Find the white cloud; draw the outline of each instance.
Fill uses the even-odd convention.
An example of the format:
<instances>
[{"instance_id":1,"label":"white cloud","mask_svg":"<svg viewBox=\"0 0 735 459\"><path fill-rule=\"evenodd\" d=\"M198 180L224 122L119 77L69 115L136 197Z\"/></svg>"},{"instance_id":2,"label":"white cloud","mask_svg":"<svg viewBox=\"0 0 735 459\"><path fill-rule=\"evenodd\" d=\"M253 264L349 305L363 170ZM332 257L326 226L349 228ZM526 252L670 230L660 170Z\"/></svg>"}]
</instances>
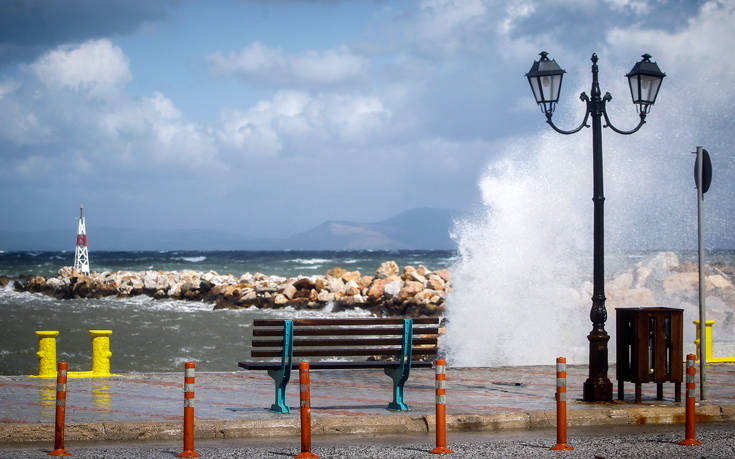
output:
<instances>
[{"instance_id":1,"label":"white cloud","mask_svg":"<svg viewBox=\"0 0 735 459\"><path fill-rule=\"evenodd\" d=\"M642 43L669 77L665 79L662 88L662 95L667 86L675 88L675 93L670 92L665 97L690 105L703 103L730 106L729 100L735 95L735 61L721 57L730 55L730 49L735 40L735 0L708 1L700 9L697 16L690 19L686 27L679 30L669 31L636 27L612 29L607 36L607 41L611 49L631 53L640 51Z\"/></svg>"},{"instance_id":2,"label":"white cloud","mask_svg":"<svg viewBox=\"0 0 735 459\"><path fill-rule=\"evenodd\" d=\"M354 53L345 46L323 51L310 50L301 53L288 55L278 48L272 48L257 41L239 51L227 53L217 52L210 55L207 59L212 73L227 76L234 76L265 85L287 85L291 86L312 85L330 85L356 79L364 73L368 65L367 59Z\"/></svg>"},{"instance_id":3,"label":"white cloud","mask_svg":"<svg viewBox=\"0 0 735 459\"><path fill-rule=\"evenodd\" d=\"M176 166L193 167L216 163L216 150L210 134L203 126L186 120L170 99L166 98L163 94L157 92L138 101L133 101L113 111L101 114L98 125L101 136L119 153L122 160L127 161L143 160L169 163Z\"/></svg>"},{"instance_id":4,"label":"white cloud","mask_svg":"<svg viewBox=\"0 0 735 459\"><path fill-rule=\"evenodd\" d=\"M650 12L650 2L643 0L604 0L615 10L624 10L629 8L633 13L638 14L646 14Z\"/></svg>"},{"instance_id":5,"label":"white cloud","mask_svg":"<svg viewBox=\"0 0 735 459\"><path fill-rule=\"evenodd\" d=\"M264 157L275 156L281 153L287 141L303 147L304 143L323 142L350 144L360 144L366 142L374 134L379 134L391 117L391 113L379 98L341 94L325 94L313 95L298 91L278 91L271 100L262 101L246 111L234 109L223 110L221 114L220 126L216 134L217 139L223 147L249 155Z\"/></svg>"},{"instance_id":6,"label":"white cloud","mask_svg":"<svg viewBox=\"0 0 735 459\"><path fill-rule=\"evenodd\" d=\"M68 46L62 46L43 55L31 65L31 69L46 86L53 88L69 88L79 91L88 91L94 95L103 95L123 87L131 78L128 58L119 47L115 46L107 39L88 41L76 47Z\"/></svg>"},{"instance_id":7,"label":"white cloud","mask_svg":"<svg viewBox=\"0 0 735 459\"><path fill-rule=\"evenodd\" d=\"M17 90L21 85L18 81L8 79L4 81L0 82L0 101L10 94Z\"/></svg>"},{"instance_id":8,"label":"white cloud","mask_svg":"<svg viewBox=\"0 0 735 459\"><path fill-rule=\"evenodd\" d=\"M414 41L414 45L425 53L446 52L453 52L473 42L470 37L476 32L476 27L486 25L488 8L487 0L423 0L416 14L406 26L408 33L407 39Z\"/></svg>"}]
</instances>

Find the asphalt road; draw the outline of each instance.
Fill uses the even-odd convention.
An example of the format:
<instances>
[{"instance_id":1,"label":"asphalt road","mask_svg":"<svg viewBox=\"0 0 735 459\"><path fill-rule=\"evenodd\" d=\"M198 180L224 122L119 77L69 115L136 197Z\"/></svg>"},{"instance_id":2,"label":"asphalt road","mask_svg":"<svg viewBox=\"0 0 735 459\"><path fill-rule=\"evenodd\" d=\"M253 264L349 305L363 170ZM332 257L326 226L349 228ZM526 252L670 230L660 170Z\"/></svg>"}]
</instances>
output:
<instances>
[{"instance_id":1,"label":"asphalt road","mask_svg":"<svg viewBox=\"0 0 735 459\"><path fill-rule=\"evenodd\" d=\"M550 451L550 447L556 443L555 430L449 434L448 445L454 452L450 457L459 458L507 458L511 457L558 458L640 458L663 457L667 458L708 457L735 458L735 426L731 423L698 424L696 437L703 445L685 447L678 444L684 437L684 425L654 425L577 428L569 432L568 441L575 449L571 451ZM314 437L312 451L322 458L395 458L400 459L437 457L428 453L434 446L434 435L404 435L400 436L380 436L371 438L351 436ZM195 443L195 450L206 458L268 458L283 459L300 453L299 438L284 440L280 438L276 441L247 439L224 441L204 441ZM77 442L65 445L75 458L174 458L182 449L182 443L97 444ZM52 445L16 445L0 445L0 458L45 458Z\"/></svg>"}]
</instances>

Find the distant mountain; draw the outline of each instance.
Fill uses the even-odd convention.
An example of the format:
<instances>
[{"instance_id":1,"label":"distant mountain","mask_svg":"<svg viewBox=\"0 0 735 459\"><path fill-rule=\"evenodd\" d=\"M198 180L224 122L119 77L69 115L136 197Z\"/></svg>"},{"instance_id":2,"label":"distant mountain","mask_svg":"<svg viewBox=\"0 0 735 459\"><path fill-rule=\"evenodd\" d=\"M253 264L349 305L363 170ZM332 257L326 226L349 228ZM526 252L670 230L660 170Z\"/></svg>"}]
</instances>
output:
<instances>
[{"instance_id":1,"label":"distant mountain","mask_svg":"<svg viewBox=\"0 0 735 459\"><path fill-rule=\"evenodd\" d=\"M419 208L408 210L380 222L366 223L347 221L327 221L311 229L284 239L251 239L231 232L220 230L175 230L100 228L87 225L90 250L142 251L149 250L373 250L422 249L453 250L457 246L448 234L457 212L447 209ZM32 250L73 250L76 239L75 230L21 231L0 231L0 250L7 251Z\"/></svg>"},{"instance_id":2,"label":"distant mountain","mask_svg":"<svg viewBox=\"0 0 735 459\"><path fill-rule=\"evenodd\" d=\"M448 234L457 213L449 209L419 208L408 210L383 221L372 223L361 223L346 221L327 221L310 230L297 234L286 239L284 248L293 249L331 250L400 249L426 249L451 250L457 247Z\"/></svg>"}]
</instances>

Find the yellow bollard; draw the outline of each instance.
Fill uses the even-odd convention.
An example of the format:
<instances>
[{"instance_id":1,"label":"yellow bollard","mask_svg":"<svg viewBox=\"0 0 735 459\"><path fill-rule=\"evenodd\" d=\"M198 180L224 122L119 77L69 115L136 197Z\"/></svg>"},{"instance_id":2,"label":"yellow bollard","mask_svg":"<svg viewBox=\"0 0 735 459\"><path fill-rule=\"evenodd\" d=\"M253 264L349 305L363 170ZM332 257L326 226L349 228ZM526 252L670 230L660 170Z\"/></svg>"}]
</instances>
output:
<instances>
[{"instance_id":1,"label":"yellow bollard","mask_svg":"<svg viewBox=\"0 0 735 459\"><path fill-rule=\"evenodd\" d=\"M56 351L56 337L59 333L59 331L36 331L39 341L39 350L37 353L39 360L39 374L32 377L47 378L56 378L57 374Z\"/></svg>"},{"instance_id":2,"label":"yellow bollard","mask_svg":"<svg viewBox=\"0 0 735 459\"><path fill-rule=\"evenodd\" d=\"M89 330L89 332L92 337L92 377L106 377L111 376L110 369L110 357L111 357L109 337L113 331L109 330Z\"/></svg>"},{"instance_id":3,"label":"yellow bollard","mask_svg":"<svg viewBox=\"0 0 735 459\"><path fill-rule=\"evenodd\" d=\"M110 357L111 357L109 336L112 334L112 330L88 330L92 338L92 371L81 371L67 372L68 378L88 378L117 376L110 373ZM37 354L39 361L39 376L31 375L31 377L45 378L57 378L56 347L56 336L59 335L59 331L35 331L39 338L39 350Z\"/></svg>"},{"instance_id":4,"label":"yellow bollard","mask_svg":"<svg viewBox=\"0 0 735 459\"><path fill-rule=\"evenodd\" d=\"M712 326L715 321L713 320L705 320L705 355L707 363L712 362L713 355L712 346ZM696 348L697 364L700 360L701 344L701 335L700 320L694 320L693 322L696 327L696 337L695 342Z\"/></svg>"},{"instance_id":5,"label":"yellow bollard","mask_svg":"<svg viewBox=\"0 0 735 459\"><path fill-rule=\"evenodd\" d=\"M712 332L712 327L715 322L714 320L705 320L705 355L707 364L714 363L730 363L735 362L735 356L731 356L715 357L713 353ZM695 341L696 349L697 363L699 363L700 355L701 340L700 321L695 319L693 322L696 327L696 337Z\"/></svg>"}]
</instances>

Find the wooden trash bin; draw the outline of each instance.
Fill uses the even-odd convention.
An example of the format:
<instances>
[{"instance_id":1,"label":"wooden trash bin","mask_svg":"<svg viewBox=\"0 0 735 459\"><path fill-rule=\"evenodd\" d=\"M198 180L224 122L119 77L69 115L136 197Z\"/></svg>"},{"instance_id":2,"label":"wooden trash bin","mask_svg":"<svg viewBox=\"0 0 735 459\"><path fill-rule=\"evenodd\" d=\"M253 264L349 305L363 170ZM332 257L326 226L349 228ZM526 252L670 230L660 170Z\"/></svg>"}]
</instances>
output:
<instances>
[{"instance_id":1,"label":"wooden trash bin","mask_svg":"<svg viewBox=\"0 0 735 459\"><path fill-rule=\"evenodd\" d=\"M663 382L671 382L675 383L675 402L681 402L681 383L683 379L683 309L660 307L648 307L644 308L616 308L616 343L617 364L616 375L618 382L618 400L624 400L624 381L635 383L635 403L641 403L641 384L653 382L657 384L657 400L663 400Z\"/></svg>"}]
</instances>

